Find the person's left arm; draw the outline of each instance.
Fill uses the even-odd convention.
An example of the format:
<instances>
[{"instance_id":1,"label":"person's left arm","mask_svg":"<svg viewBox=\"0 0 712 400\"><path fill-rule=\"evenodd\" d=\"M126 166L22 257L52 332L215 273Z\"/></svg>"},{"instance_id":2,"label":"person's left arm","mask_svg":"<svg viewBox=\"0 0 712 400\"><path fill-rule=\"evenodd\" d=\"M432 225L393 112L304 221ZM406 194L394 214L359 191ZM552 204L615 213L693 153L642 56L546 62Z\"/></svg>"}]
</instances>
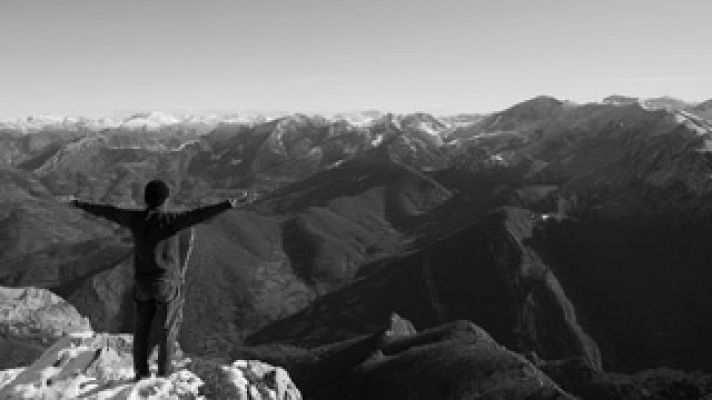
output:
<instances>
[{"instance_id":1,"label":"person's left arm","mask_svg":"<svg viewBox=\"0 0 712 400\"><path fill-rule=\"evenodd\" d=\"M225 211L233 208L233 203L227 200L222 202L211 205L198 208L188 211L172 213L170 215L170 229L172 232L176 232L207 220Z\"/></svg>"},{"instance_id":2,"label":"person's left arm","mask_svg":"<svg viewBox=\"0 0 712 400\"><path fill-rule=\"evenodd\" d=\"M232 209L237 208L239 204L245 202L249 197L244 193L240 198L232 198L219 203L198 208L189 211L174 213L171 214L170 231L174 233L207 220L225 211Z\"/></svg>"}]
</instances>

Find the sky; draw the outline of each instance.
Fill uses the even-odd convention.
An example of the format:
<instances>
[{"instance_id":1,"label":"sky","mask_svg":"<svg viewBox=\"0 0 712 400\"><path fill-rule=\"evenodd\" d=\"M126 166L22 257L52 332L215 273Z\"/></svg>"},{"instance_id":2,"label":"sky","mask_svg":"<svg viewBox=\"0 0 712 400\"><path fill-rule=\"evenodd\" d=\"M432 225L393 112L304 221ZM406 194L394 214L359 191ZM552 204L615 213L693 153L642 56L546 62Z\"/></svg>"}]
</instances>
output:
<instances>
[{"instance_id":1,"label":"sky","mask_svg":"<svg viewBox=\"0 0 712 400\"><path fill-rule=\"evenodd\" d=\"M0 0L0 119L45 114L100 116L140 110L271 110L309 112L331 112L376 109L399 112L422 111L437 113L492 112L540 94L578 102L597 101L612 93L646 97L669 95L692 101L712 99L712 0L591 0L378 0L201 0Z\"/></svg>"}]
</instances>

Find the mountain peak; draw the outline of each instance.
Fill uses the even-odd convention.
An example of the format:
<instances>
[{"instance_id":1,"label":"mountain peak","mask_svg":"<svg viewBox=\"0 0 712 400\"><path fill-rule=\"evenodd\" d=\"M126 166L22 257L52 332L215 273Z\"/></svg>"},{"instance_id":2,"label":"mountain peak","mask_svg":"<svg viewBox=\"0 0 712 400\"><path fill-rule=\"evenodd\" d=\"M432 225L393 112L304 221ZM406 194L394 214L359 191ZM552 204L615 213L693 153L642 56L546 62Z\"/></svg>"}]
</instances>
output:
<instances>
[{"instance_id":1,"label":"mountain peak","mask_svg":"<svg viewBox=\"0 0 712 400\"><path fill-rule=\"evenodd\" d=\"M491 115L482 121L482 127L487 131L493 131L500 130L505 131L519 129L534 124L538 124L543 121L552 119L561 114L564 110L564 102L555 98L548 96L540 96L521 102L503 111Z\"/></svg>"},{"instance_id":2,"label":"mountain peak","mask_svg":"<svg viewBox=\"0 0 712 400\"><path fill-rule=\"evenodd\" d=\"M553 111L558 112L565 102L550 96L538 96L531 99L518 103L504 111L503 113L529 113L533 112L538 114L543 112L548 114Z\"/></svg>"},{"instance_id":3,"label":"mountain peak","mask_svg":"<svg viewBox=\"0 0 712 400\"><path fill-rule=\"evenodd\" d=\"M609 105L621 106L630 105L639 103L639 98L622 95L614 94L603 99L601 103Z\"/></svg>"}]
</instances>

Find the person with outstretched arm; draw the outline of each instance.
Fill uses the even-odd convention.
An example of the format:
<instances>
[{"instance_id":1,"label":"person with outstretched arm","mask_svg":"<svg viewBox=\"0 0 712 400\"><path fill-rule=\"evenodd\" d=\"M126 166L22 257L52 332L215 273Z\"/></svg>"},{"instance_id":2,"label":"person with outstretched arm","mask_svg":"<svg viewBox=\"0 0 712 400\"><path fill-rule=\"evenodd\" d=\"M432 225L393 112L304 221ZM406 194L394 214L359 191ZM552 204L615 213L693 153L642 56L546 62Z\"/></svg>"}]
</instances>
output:
<instances>
[{"instance_id":1,"label":"person with outstretched arm","mask_svg":"<svg viewBox=\"0 0 712 400\"><path fill-rule=\"evenodd\" d=\"M134 252L134 336L133 351L135 375L136 380L148 377L149 337L151 325L154 321L163 327L159 340L158 375L166 378L170 373L171 359L173 352L173 345L177 337L175 318L178 312L176 298L180 281L180 261L178 232L211 218L222 212L236 207L239 203L247 200L247 195L189 211L173 212L164 210L164 206L169 194L169 186L161 180L152 180L145 186L144 197L146 208L138 210L124 209L108 205L93 204L73 199L69 201L72 205L94 215L110 220L130 230L133 236Z\"/></svg>"}]
</instances>

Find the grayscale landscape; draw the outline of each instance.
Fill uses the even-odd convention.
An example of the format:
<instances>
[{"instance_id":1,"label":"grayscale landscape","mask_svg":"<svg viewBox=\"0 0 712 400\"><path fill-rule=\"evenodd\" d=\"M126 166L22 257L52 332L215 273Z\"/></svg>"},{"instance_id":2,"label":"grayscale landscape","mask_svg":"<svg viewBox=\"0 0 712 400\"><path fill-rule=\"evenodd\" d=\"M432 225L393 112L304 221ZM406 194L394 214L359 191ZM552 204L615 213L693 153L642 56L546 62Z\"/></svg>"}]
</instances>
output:
<instances>
[{"instance_id":1,"label":"grayscale landscape","mask_svg":"<svg viewBox=\"0 0 712 400\"><path fill-rule=\"evenodd\" d=\"M108 93L96 87L92 102L79 102L90 82L75 94L63 92L54 108L14 88L12 74L1 71L0 121L0 399L459 399L712 399L712 149L712 86L709 55L679 61L707 71L701 78L683 67L665 79L596 79L545 81L520 91L472 90L464 80L453 104L417 107L417 88L405 90L401 107L394 86L367 86L374 104L339 102L326 75L314 80L297 72L318 57L333 61L337 54L326 50L295 62L288 78L264 75L274 81L274 104L244 96L230 102L201 102L203 87L189 109L165 97L166 107L116 102L95 108ZM248 202L194 227L185 272L183 312L173 375L132 381L133 285L133 243L130 231L70 206L71 198L132 209L144 209L144 187L150 179L163 179L171 188L170 209L187 210L247 194ZM297 25L322 18L292 10L276 12L275 22L293 13ZM570 95L560 87L584 85L601 97ZM8 1L8 10L28 18L41 11ZM596 12L639 15L610 1ZM388 76L403 69L398 62L367 73ZM12 99L16 94L40 112L31 116ZM357 35L351 24L332 41L337 44ZM281 78L314 82L311 88L284 85ZM433 25L451 26L440 17L452 12L438 8ZM559 1L544 1L541 8L572 7ZM513 85L537 80L522 72ZM190 89L177 83L176 91L190 100ZM312 1L310 6L336 11L335 6ZM206 13L218 19L220 7L207 6ZM661 17L673 4L654 4ZM394 60L373 49L375 61ZM405 72L407 87L420 83ZM446 98L452 87L431 96ZM225 82L226 94L240 89ZM296 98L316 93L302 105ZM385 16L374 19L377 33ZM209 64L194 76L211 73ZM705 24L694 28L712 33ZM608 68L591 66L589 73Z\"/></svg>"}]
</instances>

